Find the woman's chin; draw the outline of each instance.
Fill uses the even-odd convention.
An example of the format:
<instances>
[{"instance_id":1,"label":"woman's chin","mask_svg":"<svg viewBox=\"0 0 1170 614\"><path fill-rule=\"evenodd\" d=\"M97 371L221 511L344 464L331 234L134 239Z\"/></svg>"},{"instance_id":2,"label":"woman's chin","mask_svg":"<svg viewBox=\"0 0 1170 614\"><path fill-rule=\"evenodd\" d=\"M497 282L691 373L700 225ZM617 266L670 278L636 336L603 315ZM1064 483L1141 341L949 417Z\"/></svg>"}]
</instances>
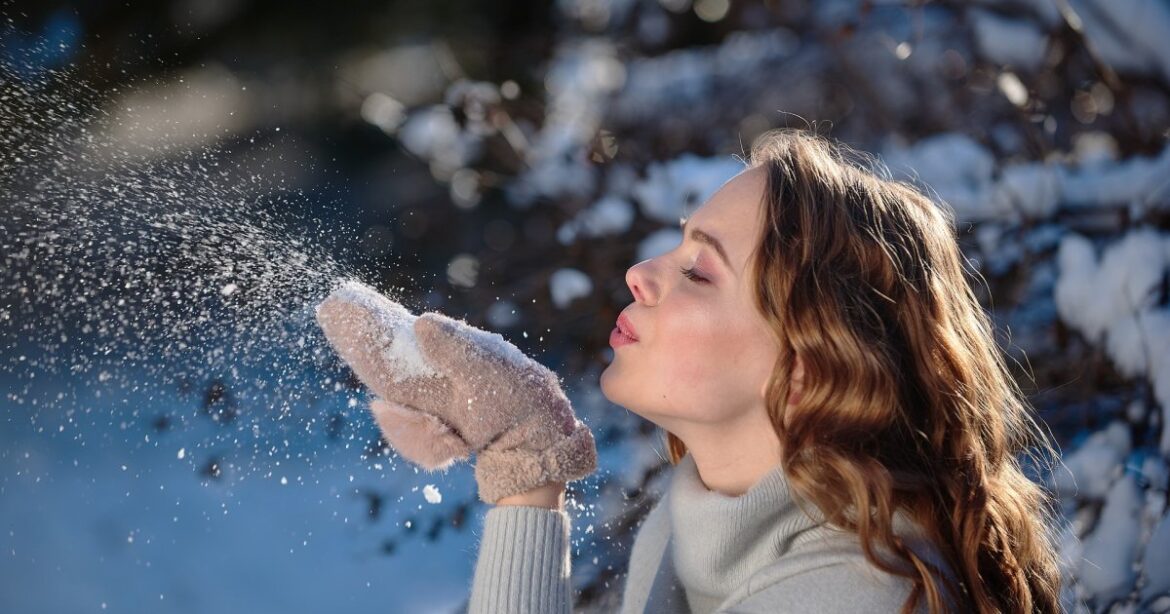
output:
<instances>
[{"instance_id":1,"label":"woman's chin","mask_svg":"<svg viewBox=\"0 0 1170 614\"><path fill-rule=\"evenodd\" d=\"M620 374L620 368L616 367L611 363L602 372L599 379L599 387L604 397L612 403L629 408L628 402L632 400L624 392Z\"/></svg>"},{"instance_id":2,"label":"woman's chin","mask_svg":"<svg viewBox=\"0 0 1170 614\"><path fill-rule=\"evenodd\" d=\"M613 366L611 362L602 372L599 379L599 387L604 397L611 402L616 403L618 402L612 396L613 381L612 383L613 375Z\"/></svg>"}]
</instances>

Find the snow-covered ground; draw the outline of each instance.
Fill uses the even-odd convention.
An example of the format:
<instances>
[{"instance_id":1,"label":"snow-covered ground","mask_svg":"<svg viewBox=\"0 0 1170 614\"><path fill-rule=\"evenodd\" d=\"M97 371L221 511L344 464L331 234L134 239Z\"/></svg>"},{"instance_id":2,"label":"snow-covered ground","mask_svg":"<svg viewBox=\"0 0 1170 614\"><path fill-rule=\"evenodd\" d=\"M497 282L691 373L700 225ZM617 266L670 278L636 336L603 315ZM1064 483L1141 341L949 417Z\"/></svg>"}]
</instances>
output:
<instances>
[{"instance_id":1,"label":"snow-covered ground","mask_svg":"<svg viewBox=\"0 0 1170 614\"><path fill-rule=\"evenodd\" d=\"M29 381L0 380L9 394L0 431L0 587L0 610L7 612L319 612L323 611L452 612L465 608L486 507L478 501L472 467L462 462L443 472L421 472L395 455L366 458L362 448L378 432L360 394L341 391L292 412L237 397L242 411L226 425L200 411L203 395L151 384L151 372L125 372L143 384L138 391L114 381L72 388L67 401L58 400L60 381L45 377ZM628 488L638 487L639 467L662 462L649 442L638 439L601 446L598 472L575 486L584 494L570 501L577 578L597 573L594 556L606 514L623 509L622 498L600 497L599 480L614 479ZM583 384L573 397L581 415L598 427L630 421L626 411L606 405L596 389ZM323 433L324 416L338 413L348 417L334 439ZM270 371L240 371L236 381L272 376ZM171 417L165 429L156 428L159 413Z\"/></svg>"},{"instance_id":2,"label":"snow-covered ground","mask_svg":"<svg viewBox=\"0 0 1170 614\"><path fill-rule=\"evenodd\" d=\"M260 406L245 413L263 432L222 426L198 413L198 399L108 389L97 399L96 389L80 390L74 411L8 406L0 433L3 554L0 558L1 608L9 612L49 612L150 611L203 612L371 610L391 612L450 612L463 602L473 563L479 516L469 515L462 530L444 530L433 543L423 538L434 518L447 515L475 491L467 471L428 476L395 459L376 464L362 459L360 437L351 445L327 445L323 435L291 432ZM190 420L160 432L151 426L152 410L164 407ZM366 492L386 498L379 517L371 520ZM439 504L428 503L423 490L430 484L447 495ZM217 479L203 473L214 455L222 456ZM319 410L344 409L345 395L338 395ZM392 556L381 551L386 539L396 543ZM413 519L412 534L404 525Z\"/></svg>"}]
</instances>

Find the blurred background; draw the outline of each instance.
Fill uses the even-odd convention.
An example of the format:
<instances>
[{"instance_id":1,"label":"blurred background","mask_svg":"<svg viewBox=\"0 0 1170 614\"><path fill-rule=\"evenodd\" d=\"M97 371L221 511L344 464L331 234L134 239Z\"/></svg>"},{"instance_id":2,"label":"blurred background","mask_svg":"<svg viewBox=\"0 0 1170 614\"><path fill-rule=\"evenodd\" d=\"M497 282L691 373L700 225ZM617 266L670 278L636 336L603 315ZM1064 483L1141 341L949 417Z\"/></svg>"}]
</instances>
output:
<instances>
[{"instance_id":1,"label":"blurred background","mask_svg":"<svg viewBox=\"0 0 1170 614\"><path fill-rule=\"evenodd\" d=\"M323 345L312 308L340 278L360 279L417 310L439 310L500 334L560 374L577 413L595 432L601 458L598 473L569 486L576 611L616 611L635 531L669 477L662 431L601 397L597 376L613 355L606 342L616 316L632 299L622 277L628 267L678 244L678 221L739 170L754 137L771 127L808 127L875 155L898 176L923 186L954 212L962 248L980 276L972 279L1021 385L1062 450L1064 467L1035 476L1059 496L1066 523L1061 534L1068 611L1170 612L1170 525L1166 513L1170 445L1170 3L1160 0L982 0L971 2L844 0L597 0L288 3L263 0L0 2L0 610L7 612L464 611L484 512L468 464L434 475L416 470L381 443L359 384Z\"/></svg>"}]
</instances>

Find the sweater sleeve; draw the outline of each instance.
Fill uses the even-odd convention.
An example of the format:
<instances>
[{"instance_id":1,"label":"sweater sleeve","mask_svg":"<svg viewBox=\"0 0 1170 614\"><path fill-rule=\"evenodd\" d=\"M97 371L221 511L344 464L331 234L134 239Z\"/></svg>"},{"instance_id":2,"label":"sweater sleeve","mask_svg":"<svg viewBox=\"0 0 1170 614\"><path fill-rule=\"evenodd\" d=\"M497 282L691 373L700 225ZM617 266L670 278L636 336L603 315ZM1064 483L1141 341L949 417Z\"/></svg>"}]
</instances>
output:
<instances>
[{"instance_id":1,"label":"sweater sleeve","mask_svg":"<svg viewBox=\"0 0 1170 614\"><path fill-rule=\"evenodd\" d=\"M487 512L475 569L468 610L469 614L482 614L503 612L528 613L570 613L572 602L570 567L570 520L566 511L527 506L496 506Z\"/></svg>"}]
</instances>

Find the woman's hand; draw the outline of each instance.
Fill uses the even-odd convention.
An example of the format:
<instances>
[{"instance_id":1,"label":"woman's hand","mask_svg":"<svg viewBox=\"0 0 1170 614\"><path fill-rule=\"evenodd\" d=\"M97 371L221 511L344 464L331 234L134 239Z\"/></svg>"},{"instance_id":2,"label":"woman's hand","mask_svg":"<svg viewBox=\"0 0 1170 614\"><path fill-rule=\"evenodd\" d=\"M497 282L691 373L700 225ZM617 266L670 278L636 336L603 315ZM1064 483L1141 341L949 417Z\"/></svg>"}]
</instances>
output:
<instances>
[{"instance_id":1,"label":"woman's hand","mask_svg":"<svg viewBox=\"0 0 1170 614\"><path fill-rule=\"evenodd\" d=\"M364 383L379 397L369 405L387 442L405 458L427 470L439 470L476 453L475 473L481 499L489 503L584 477L596 470L596 447L590 430L577 419L554 374L499 336L431 311L415 318L403 307L362 284L349 281L335 290L317 309L317 319L330 343Z\"/></svg>"},{"instance_id":2,"label":"woman's hand","mask_svg":"<svg viewBox=\"0 0 1170 614\"><path fill-rule=\"evenodd\" d=\"M555 510L562 510L564 506L564 496L566 489L566 484L562 482L557 482L538 487L528 492L507 496L498 500L496 504L500 506L510 505L548 508Z\"/></svg>"}]
</instances>

